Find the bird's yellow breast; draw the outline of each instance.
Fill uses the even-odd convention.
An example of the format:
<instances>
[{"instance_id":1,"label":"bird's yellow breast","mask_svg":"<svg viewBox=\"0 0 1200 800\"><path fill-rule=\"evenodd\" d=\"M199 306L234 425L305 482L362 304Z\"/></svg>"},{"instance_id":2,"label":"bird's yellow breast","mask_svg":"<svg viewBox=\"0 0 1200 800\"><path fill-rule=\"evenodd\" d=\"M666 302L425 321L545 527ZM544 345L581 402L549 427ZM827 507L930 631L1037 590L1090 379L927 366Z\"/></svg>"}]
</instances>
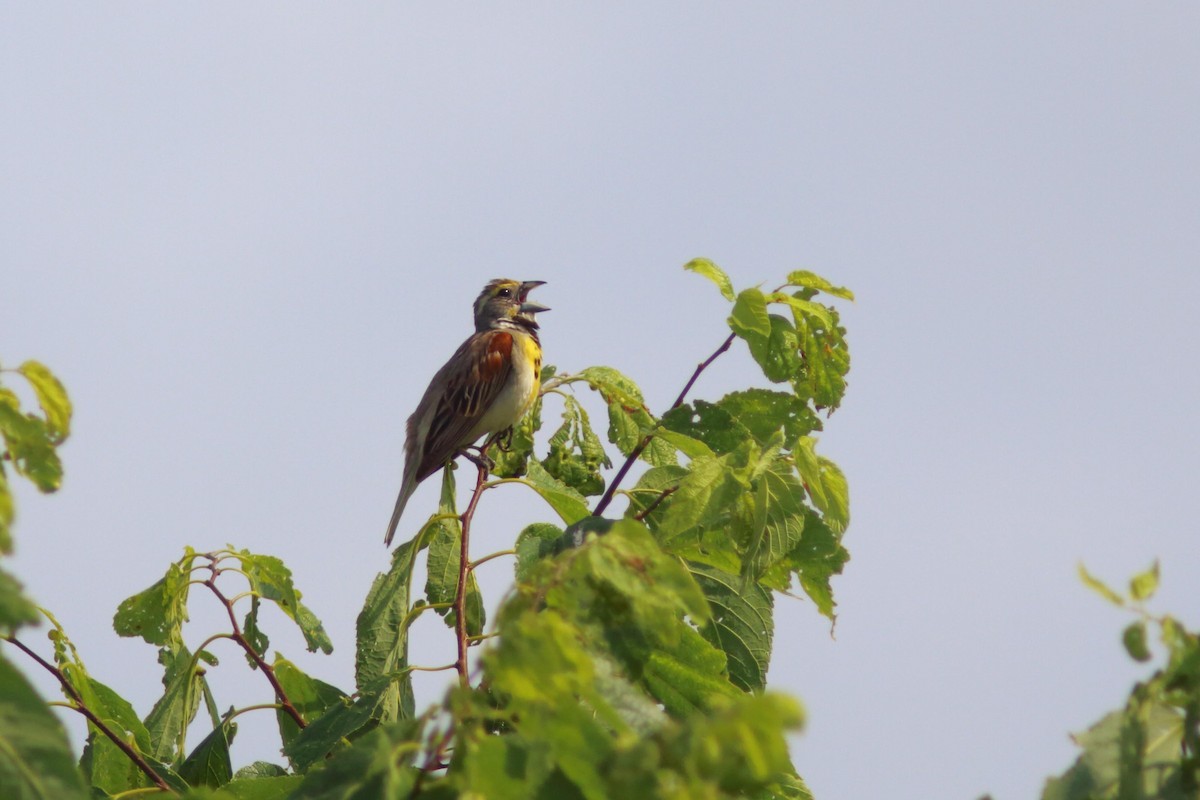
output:
<instances>
[{"instance_id":1,"label":"bird's yellow breast","mask_svg":"<svg viewBox=\"0 0 1200 800\"><path fill-rule=\"evenodd\" d=\"M513 336L512 367L505 385L472 432L474 439L483 434L497 432L516 424L527 412L537 398L540 388L541 349L537 341L527 334L515 332Z\"/></svg>"}]
</instances>

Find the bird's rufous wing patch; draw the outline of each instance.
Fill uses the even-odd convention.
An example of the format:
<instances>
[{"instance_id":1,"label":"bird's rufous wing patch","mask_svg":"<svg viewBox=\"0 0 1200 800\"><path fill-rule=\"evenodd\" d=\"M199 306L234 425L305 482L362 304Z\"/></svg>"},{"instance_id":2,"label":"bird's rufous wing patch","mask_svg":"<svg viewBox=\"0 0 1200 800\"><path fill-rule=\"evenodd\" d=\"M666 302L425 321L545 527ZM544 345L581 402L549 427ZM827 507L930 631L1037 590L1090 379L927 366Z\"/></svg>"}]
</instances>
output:
<instances>
[{"instance_id":1,"label":"bird's rufous wing patch","mask_svg":"<svg viewBox=\"0 0 1200 800\"><path fill-rule=\"evenodd\" d=\"M446 374L446 386L424 444L419 473L419 480L437 470L462 446L481 417L493 403L507 381L512 368L512 351L514 342L512 334L504 331L489 331L471 336L450 361L451 370Z\"/></svg>"}]
</instances>

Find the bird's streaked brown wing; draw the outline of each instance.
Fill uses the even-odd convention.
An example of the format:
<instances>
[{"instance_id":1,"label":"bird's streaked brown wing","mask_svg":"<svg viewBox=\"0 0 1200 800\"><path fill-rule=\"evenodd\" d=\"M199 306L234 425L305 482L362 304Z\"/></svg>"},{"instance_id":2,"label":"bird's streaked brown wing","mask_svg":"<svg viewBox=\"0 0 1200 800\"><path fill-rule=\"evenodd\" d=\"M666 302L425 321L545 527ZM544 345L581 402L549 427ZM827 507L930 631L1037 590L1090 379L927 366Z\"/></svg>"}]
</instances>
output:
<instances>
[{"instance_id":1,"label":"bird's streaked brown wing","mask_svg":"<svg viewBox=\"0 0 1200 800\"><path fill-rule=\"evenodd\" d=\"M512 370L514 341L511 333L493 330L476 334L465 342L446 365L445 386L425 438L416 478L418 483L439 469L457 450L469 443L468 437L504 387Z\"/></svg>"}]
</instances>

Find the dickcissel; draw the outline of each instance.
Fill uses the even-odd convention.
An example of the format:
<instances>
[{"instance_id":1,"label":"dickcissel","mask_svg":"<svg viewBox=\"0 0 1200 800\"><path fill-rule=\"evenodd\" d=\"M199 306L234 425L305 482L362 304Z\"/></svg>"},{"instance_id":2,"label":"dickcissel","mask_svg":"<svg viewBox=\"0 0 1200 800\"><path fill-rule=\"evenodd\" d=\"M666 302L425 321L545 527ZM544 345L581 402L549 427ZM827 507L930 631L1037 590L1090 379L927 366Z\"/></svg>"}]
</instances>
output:
<instances>
[{"instance_id":1,"label":"dickcissel","mask_svg":"<svg viewBox=\"0 0 1200 800\"><path fill-rule=\"evenodd\" d=\"M497 434L518 423L532 405L540 390L541 348L535 314L548 311L547 307L527 301L529 292L545 282L496 279L487 284L474 303L475 331L436 374L408 422L402 483L384 543L390 546L404 508L419 483L446 465L454 456L486 434Z\"/></svg>"}]
</instances>

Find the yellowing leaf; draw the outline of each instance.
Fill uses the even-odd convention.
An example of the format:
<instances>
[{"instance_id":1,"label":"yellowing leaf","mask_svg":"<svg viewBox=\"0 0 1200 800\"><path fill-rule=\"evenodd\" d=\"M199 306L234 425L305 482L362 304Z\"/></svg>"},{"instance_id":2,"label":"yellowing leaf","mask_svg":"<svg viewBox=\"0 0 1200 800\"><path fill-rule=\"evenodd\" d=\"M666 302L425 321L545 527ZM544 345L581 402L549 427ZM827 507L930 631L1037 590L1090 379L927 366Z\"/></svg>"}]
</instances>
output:
<instances>
[{"instance_id":1,"label":"yellowing leaf","mask_svg":"<svg viewBox=\"0 0 1200 800\"><path fill-rule=\"evenodd\" d=\"M824 516L827 524L837 533L844 531L849 521L848 484L840 469L831 461L818 455L815 451L816 440L811 437L802 437L797 443L793 451L796 466L814 503Z\"/></svg>"},{"instance_id":2,"label":"yellowing leaf","mask_svg":"<svg viewBox=\"0 0 1200 800\"><path fill-rule=\"evenodd\" d=\"M1151 568L1133 577L1130 582L1130 595L1133 600L1142 601L1151 598L1157 589L1159 581L1159 564L1156 560Z\"/></svg>"},{"instance_id":3,"label":"yellowing leaf","mask_svg":"<svg viewBox=\"0 0 1200 800\"><path fill-rule=\"evenodd\" d=\"M46 418L47 425L56 443L61 443L69 434L72 411L72 406L64 386L47 367L39 362L30 360L22 364L17 371L23 375L33 387L40 406Z\"/></svg>"},{"instance_id":4,"label":"yellowing leaf","mask_svg":"<svg viewBox=\"0 0 1200 800\"><path fill-rule=\"evenodd\" d=\"M807 270L799 270L789 273L787 281L789 285L802 287L819 291L837 297L853 301L854 297L853 293L847 288L835 286L826 279Z\"/></svg>"},{"instance_id":5,"label":"yellowing leaf","mask_svg":"<svg viewBox=\"0 0 1200 800\"><path fill-rule=\"evenodd\" d=\"M727 274L711 261L703 258L696 258L684 265L684 269L695 272L707 278L717 285L725 299L732 301L736 298L732 284Z\"/></svg>"},{"instance_id":6,"label":"yellowing leaf","mask_svg":"<svg viewBox=\"0 0 1200 800\"><path fill-rule=\"evenodd\" d=\"M1089 573L1082 563L1078 564L1078 575L1085 585L1110 602L1118 606L1124 606L1124 598L1100 580Z\"/></svg>"},{"instance_id":7,"label":"yellowing leaf","mask_svg":"<svg viewBox=\"0 0 1200 800\"><path fill-rule=\"evenodd\" d=\"M728 321L731 329L741 337L748 340L752 337L768 337L771 331L766 304L766 299L764 294L760 289L752 287L744 290L738 294L734 307Z\"/></svg>"},{"instance_id":8,"label":"yellowing leaf","mask_svg":"<svg viewBox=\"0 0 1200 800\"><path fill-rule=\"evenodd\" d=\"M782 292L767 294L765 298L768 303L780 303L788 305L796 312L802 315L814 318L826 329L833 328L833 321L829 309L817 303L801 299Z\"/></svg>"}]
</instances>

